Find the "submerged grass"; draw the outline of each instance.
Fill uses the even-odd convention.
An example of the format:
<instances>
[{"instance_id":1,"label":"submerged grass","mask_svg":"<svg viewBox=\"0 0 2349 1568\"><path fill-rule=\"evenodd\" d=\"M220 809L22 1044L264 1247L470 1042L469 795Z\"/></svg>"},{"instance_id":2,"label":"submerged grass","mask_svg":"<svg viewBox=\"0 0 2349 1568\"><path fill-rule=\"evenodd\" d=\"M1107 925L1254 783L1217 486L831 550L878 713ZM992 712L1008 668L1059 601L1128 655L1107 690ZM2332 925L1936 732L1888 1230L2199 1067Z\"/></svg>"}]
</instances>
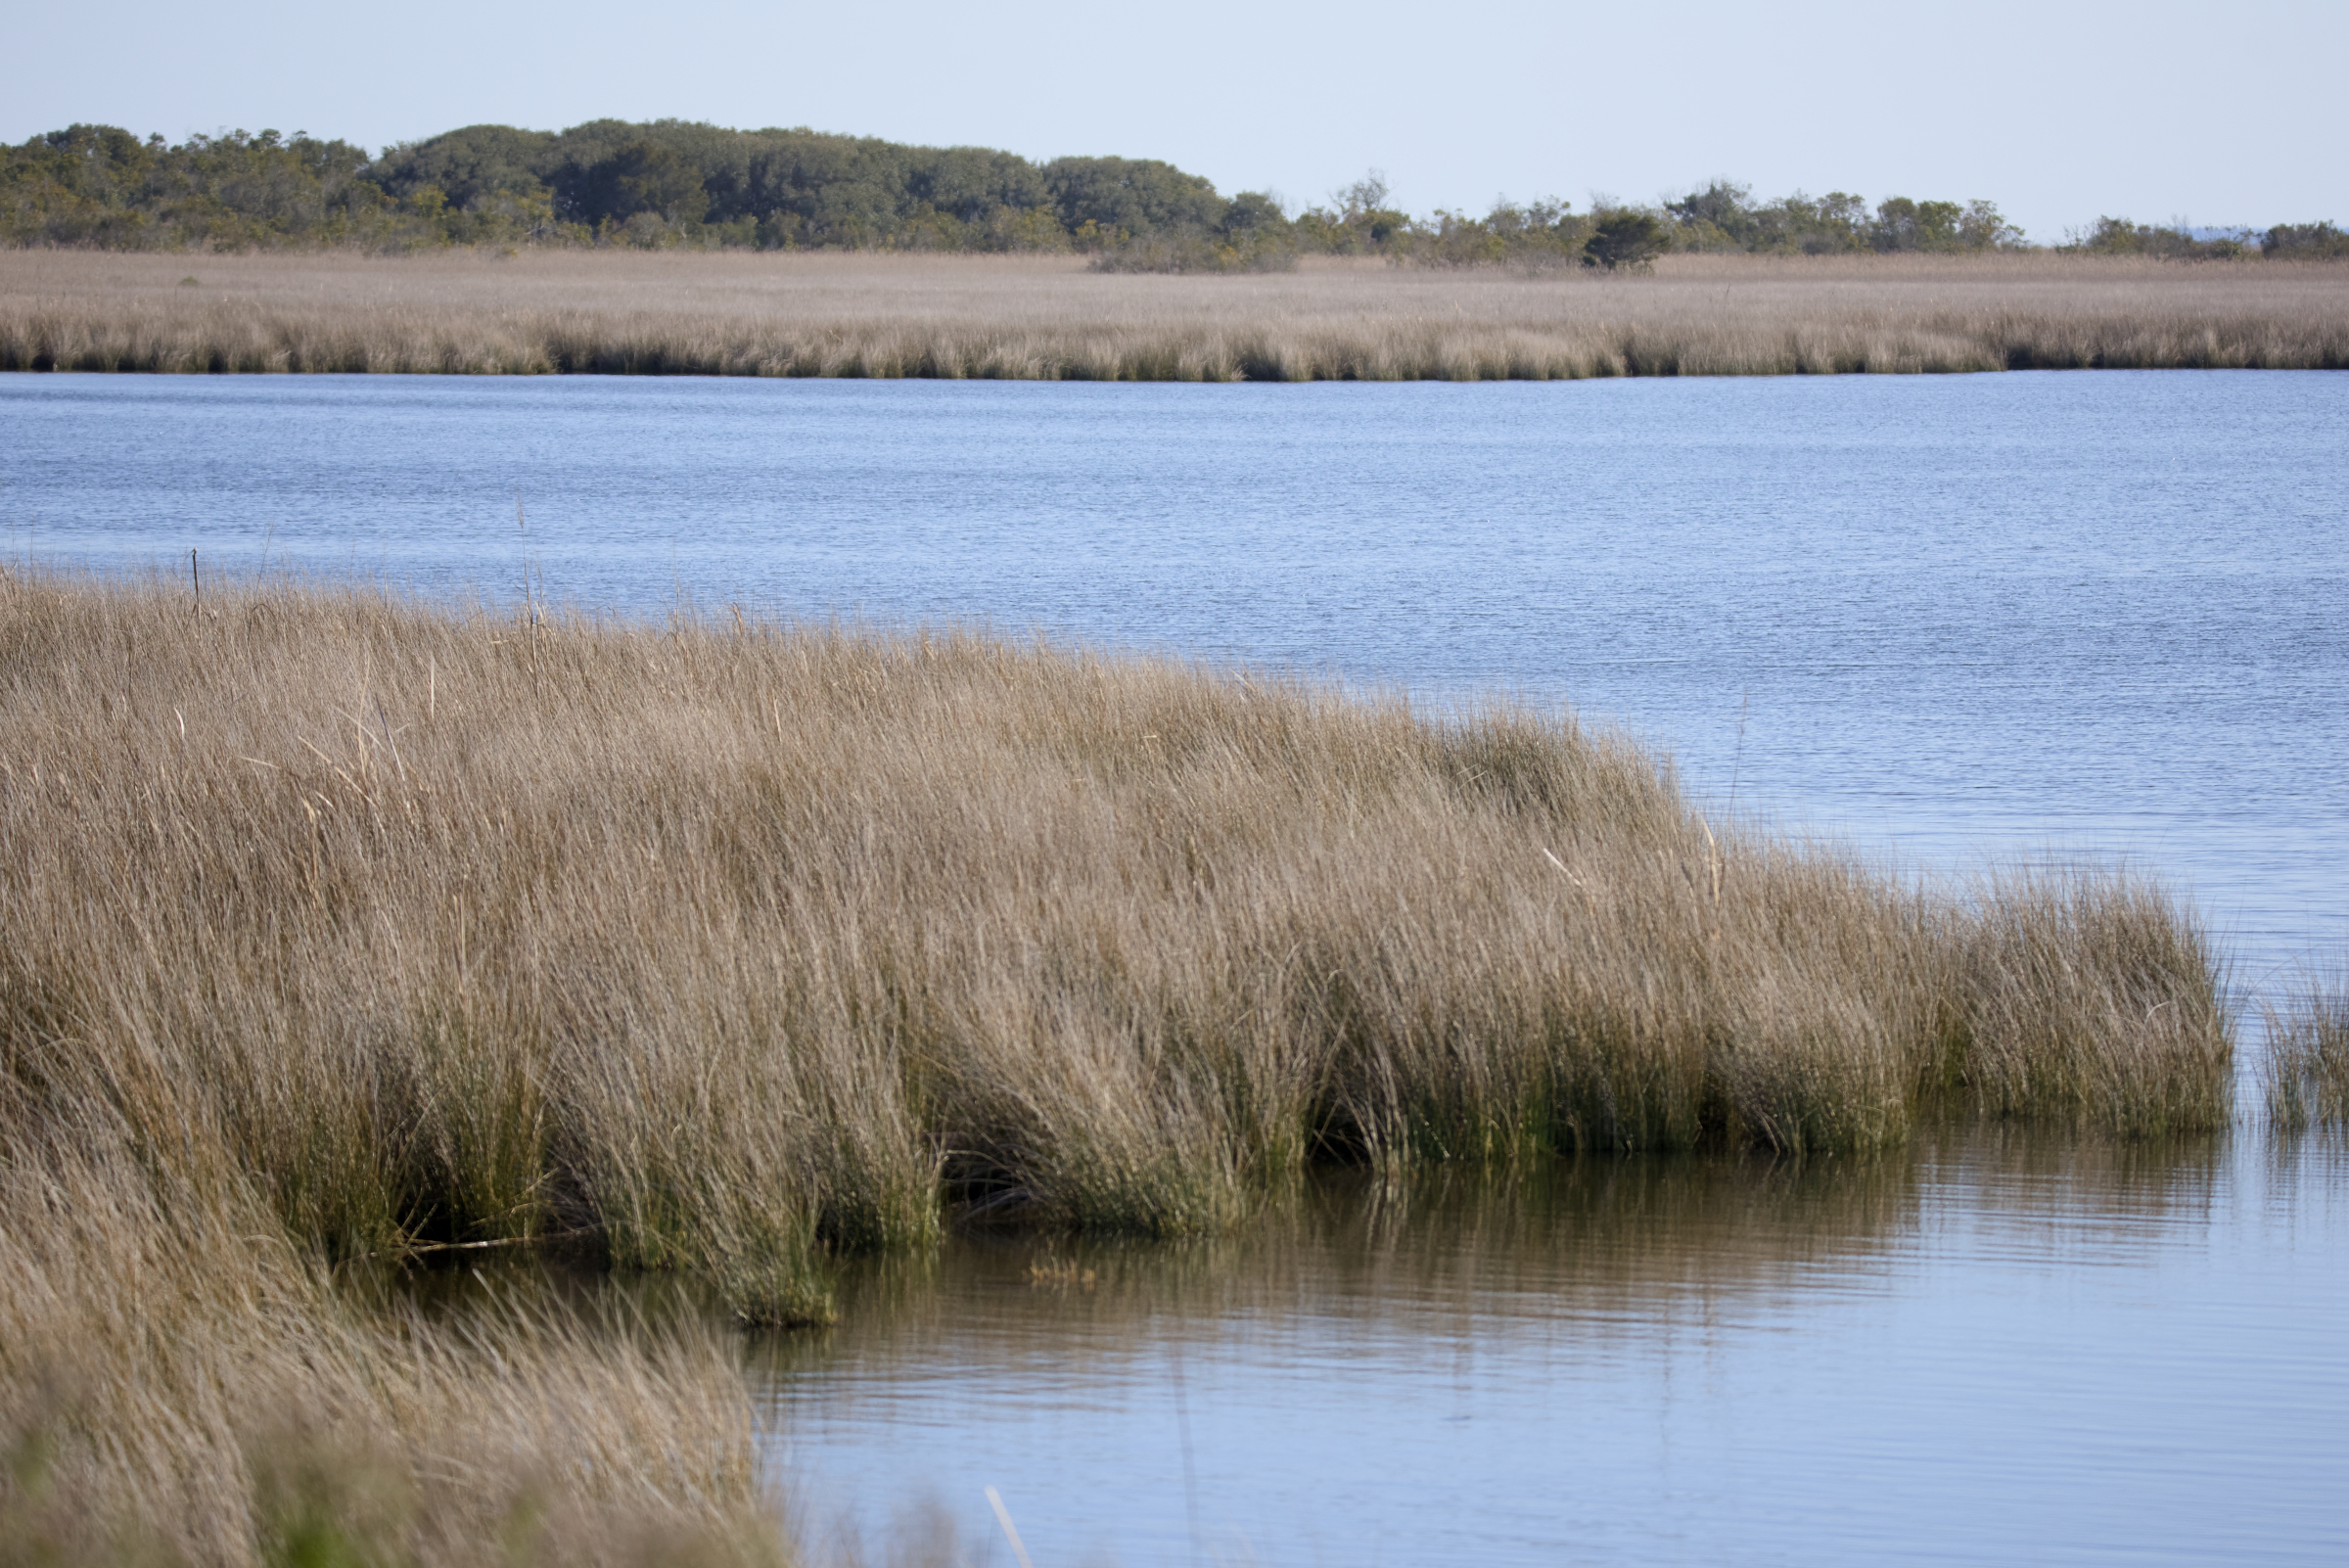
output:
<instances>
[{"instance_id":1,"label":"submerged grass","mask_svg":"<svg viewBox=\"0 0 2349 1568\"><path fill-rule=\"evenodd\" d=\"M1185 381L1464 380L2076 368L2349 368L2349 266L2318 263L2190 264L2137 257L2033 254L1795 257L1670 255L1644 276L1399 269L1328 260L1291 274L1214 277L1092 273L1069 258L606 253L392 257L281 254L206 257L0 251L0 370L664 374Z\"/></svg>"}]
</instances>

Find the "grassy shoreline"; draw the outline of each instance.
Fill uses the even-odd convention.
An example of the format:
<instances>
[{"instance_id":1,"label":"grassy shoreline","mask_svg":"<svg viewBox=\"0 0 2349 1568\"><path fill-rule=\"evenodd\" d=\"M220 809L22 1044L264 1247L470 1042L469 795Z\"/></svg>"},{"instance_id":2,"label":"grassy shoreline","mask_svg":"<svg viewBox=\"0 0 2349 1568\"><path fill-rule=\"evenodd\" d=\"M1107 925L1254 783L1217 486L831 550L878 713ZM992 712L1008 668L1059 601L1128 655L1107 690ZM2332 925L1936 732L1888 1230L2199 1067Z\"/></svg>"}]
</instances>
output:
<instances>
[{"instance_id":1,"label":"grassy shoreline","mask_svg":"<svg viewBox=\"0 0 2349 1568\"><path fill-rule=\"evenodd\" d=\"M1941 890L1697 813L1658 759L1567 720L1497 708L1439 726L1388 703L1236 672L930 631L879 637L722 619L663 624L444 608L288 582L207 583L201 611L175 586L17 569L0 588L0 1531L67 1561L304 1562L355 1543L393 1562L780 1560L739 1374L714 1334L598 1331L519 1311L446 1325L360 1305L331 1277L335 1258L421 1258L448 1248L566 1245L615 1268L677 1270L753 1322L824 1318L830 1261L849 1251L919 1251L958 1219L1145 1236L1227 1228L1316 1163L1511 1172L1559 1152L1723 1147L1821 1155L1885 1147L1943 1110L2132 1135L2213 1130L2232 1117L2234 1038L2208 938L2154 889L2088 873Z\"/></svg>"},{"instance_id":2,"label":"grassy shoreline","mask_svg":"<svg viewBox=\"0 0 2349 1568\"><path fill-rule=\"evenodd\" d=\"M2199 263L2080 255L1665 256L1650 275L1536 275L1321 259L1294 273L1221 277L1094 273L1067 257L939 257L844 254L446 253L402 258L331 254L206 255L24 251L0 253L0 370L186 373L627 374L1215 381L1567 379L1597 376L1959 372L2024 368L2349 368L2349 264Z\"/></svg>"},{"instance_id":3,"label":"grassy shoreline","mask_svg":"<svg viewBox=\"0 0 2349 1568\"><path fill-rule=\"evenodd\" d=\"M440 610L346 590L216 584L197 615L177 589L38 576L11 578L0 822L0 1058L22 1127L106 1110L132 1144L263 1182L290 1233L332 1255L576 1234L622 1265L706 1271L753 1317L794 1317L825 1250L919 1246L958 1212L1145 1235L1219 1228L1306 1163L1502 1162L1555 1152L1727 1147L1834 1153L1896 1143L1937 1098L2134 1134L2210 1130L2229 1119L2233 1038L2208 938L2153 889L2090 873L1940 890L1697 813L1658 759L1568 721L1498 707L1439 726L1401 706L1230 672L928 631L884 637L739 622L654 624Z\"/></svg>"}]
</instances>

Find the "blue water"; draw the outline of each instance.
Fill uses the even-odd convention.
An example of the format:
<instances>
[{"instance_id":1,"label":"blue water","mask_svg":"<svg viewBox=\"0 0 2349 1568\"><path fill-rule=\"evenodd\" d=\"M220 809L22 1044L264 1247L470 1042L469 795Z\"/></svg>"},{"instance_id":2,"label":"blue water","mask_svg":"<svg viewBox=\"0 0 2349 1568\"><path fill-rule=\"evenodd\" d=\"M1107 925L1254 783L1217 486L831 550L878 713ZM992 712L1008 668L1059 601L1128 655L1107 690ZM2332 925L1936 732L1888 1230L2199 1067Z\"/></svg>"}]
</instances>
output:
<instances>
[{"instance_id":1,"label":"blue water","mask_svg":"<svg viewBox=\"0 0 2349 1568\"><path fill-rule=\"evenodd\" d=\"M2247 988L2349 951L2349 376L2176 372L1453 386L1198 387L603 380L0 378L0 551L115 569L288 567L512 599L523 584L584 607L963 621L1405 688L1435 708L1497 689L1625 727L1665 747L1707 801L1944 870L2051 853L2126 858L2210 910ZM2349 1165L2337 1143L2287 1144L2248 1131L2200 1151L1961 1140L1867 1168L1691 1176L1637 1164L1459 1208L1356 1192L1204 1250L1085 1253L1094 1288L1038 1282L1035 1244L958 1240L928 1270L849 1279L842 1329L772 1352L761 1374L777 1467L812 1535L843 1528L877 1551L899 1511L932 1493L962 1557L1009 1559L982 1488L996 1486L1040 1563L1484 1561L2333 1560L2349 1556Z\"/></svg>"},{"instance_id":2,"label":"blue water","mask_svg":"<svg viewBox=\"0 0 2349 1568\"><path fill-rule=\"evenodd\" d=\"M2320 373L2113 373L1487 385L1229 387L462 378L0 378L0 538L45 557L109 565L277 564L513 597L529 569L554 599L663 615L679 601L889 621L955 619L1405 687L1436 700L1499 689L1625 726L1672 751L1694 789L1727 805L1945 867L2055 851L2124 857L2166 876L2213 912L2251 986L2349 944L2349 378Z\"/></svg>"},{"instance_id":3,"label":"blue water","mask_svg":"<svg viewBox=\"0 0 2349 1568\"><path fill-rule=\"evenodd\" d=\"M1480 1192L1445 1192L1444 1174L1381 1194L1360 1181L1227 1241L1182 1248L961 1241L916 1290L877 1267L850 1278L840 1329L761 1354L781 1476L810 1543L857 1542L871 1561L900 1533L937 1543L915 1510L931 1500L965 1547L1002 1546L984 1490L994 1486L1036 1562L1343 1564L2338 1562L2349 1559L2348 1152L2333 1142L2272 1147L2253 1139L2162 1155L1976 1133L1871 1161L1784 1169L1650 1159L1584 1161Z\"/></svg>"}]
</instances>

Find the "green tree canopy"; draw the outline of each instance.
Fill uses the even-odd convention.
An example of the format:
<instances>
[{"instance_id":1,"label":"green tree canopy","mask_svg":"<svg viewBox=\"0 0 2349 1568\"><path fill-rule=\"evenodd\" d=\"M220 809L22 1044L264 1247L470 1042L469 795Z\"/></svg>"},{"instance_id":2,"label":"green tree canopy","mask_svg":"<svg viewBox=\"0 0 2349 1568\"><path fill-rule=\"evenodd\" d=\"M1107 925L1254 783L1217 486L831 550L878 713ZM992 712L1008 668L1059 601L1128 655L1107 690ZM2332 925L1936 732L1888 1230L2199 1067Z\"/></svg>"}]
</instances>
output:
<instances>
[{"instance_id":1,"label":"green tree canopy","mask_svg":"<svg viewBox=\"0 0 2349 1568\"><path fill-rule=\"evenodd\" d=\"M1089 223L1099 229L1140 236L1168 230L1196 230L1211 227L1221 217L1225 205L1211 182L1161 161L1101 157L1057 159L1043 166L1042 174L1060 222L1074 234Z\"/></svg>"},{"instance_id":2,"label":"green tree canopy","mask_svg":"<svg viewBox=\"0 0 2349 1568\"><path fill-rule=\"evenodd\" d=\"M1612 270L1644 266L1671 246L1671 233L1654 214L1635 209L1619 209L1598 214L1595 228L1585 244L1583 254L1585 264Z\"/></svg>"},{"instance_id":3,"label":"green tree canopy","mask_svg":"<svg viewBox=\"0 0 2349 1568\"><path fill-rule=\"evenodd\" d=\"M918 146L795 127L741 130L695 121L596 119L552 132L480 123L382 151L272 129L191 136L179 144L103 124L77 124L0 150L0 244L159 248L336 244L377 247L523 242L1092 252L1107 265L1222 270L1289 265L1300 253L1375 256L1420 264L1635 267L1666 250L1790 254L1978 252L2025 243L1992 202L1887 197L1873 206L1846 191L1757 200L1748 185L1721 176L1651 208L1611 205L1585 216L1560 200L1497 201L1483 217L1444 209L1418 218L1400 208L1377 170L1293 214L1264 191L1223 198L1210 181L1159 160L1070 156L1040 162L994 148ZM2251 254L2251 232L2214 239L2106 216L2070 248L2186 259ZM2326 222L2274 226L2257 245L2261 254L2321 259L2349 256L2349 235Z\"/></svg>"}]
</instances>

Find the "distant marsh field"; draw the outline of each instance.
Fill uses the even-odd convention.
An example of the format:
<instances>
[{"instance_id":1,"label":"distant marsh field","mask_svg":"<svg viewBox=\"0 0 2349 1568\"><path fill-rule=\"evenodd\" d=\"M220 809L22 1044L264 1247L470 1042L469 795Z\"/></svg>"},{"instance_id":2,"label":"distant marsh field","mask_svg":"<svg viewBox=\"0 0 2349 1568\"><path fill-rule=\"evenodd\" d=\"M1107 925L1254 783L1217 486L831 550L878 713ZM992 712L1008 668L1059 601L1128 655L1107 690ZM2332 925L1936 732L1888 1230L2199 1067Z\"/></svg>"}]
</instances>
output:
<instances>
[{"instance_id":1,"label":"distant marsh field","mask_svg":"<svg viewBox=\"0 0 2349 1568\"><path fill-rule=\"evenodd\" d=\"M177 372L612 373L1117 380L1496 380L1616 376L1980 371L2012 368L2349 368L2349 266L2276 262L2205 263L2055 255L1778 257L1672 255L1642 275L1410 268L1328 259L1280 275L1094 274L1080 258L800 254L449 252L402 258L330 254L215 255L0 252L0 369Z\"/></svg>"}]
</instances>

